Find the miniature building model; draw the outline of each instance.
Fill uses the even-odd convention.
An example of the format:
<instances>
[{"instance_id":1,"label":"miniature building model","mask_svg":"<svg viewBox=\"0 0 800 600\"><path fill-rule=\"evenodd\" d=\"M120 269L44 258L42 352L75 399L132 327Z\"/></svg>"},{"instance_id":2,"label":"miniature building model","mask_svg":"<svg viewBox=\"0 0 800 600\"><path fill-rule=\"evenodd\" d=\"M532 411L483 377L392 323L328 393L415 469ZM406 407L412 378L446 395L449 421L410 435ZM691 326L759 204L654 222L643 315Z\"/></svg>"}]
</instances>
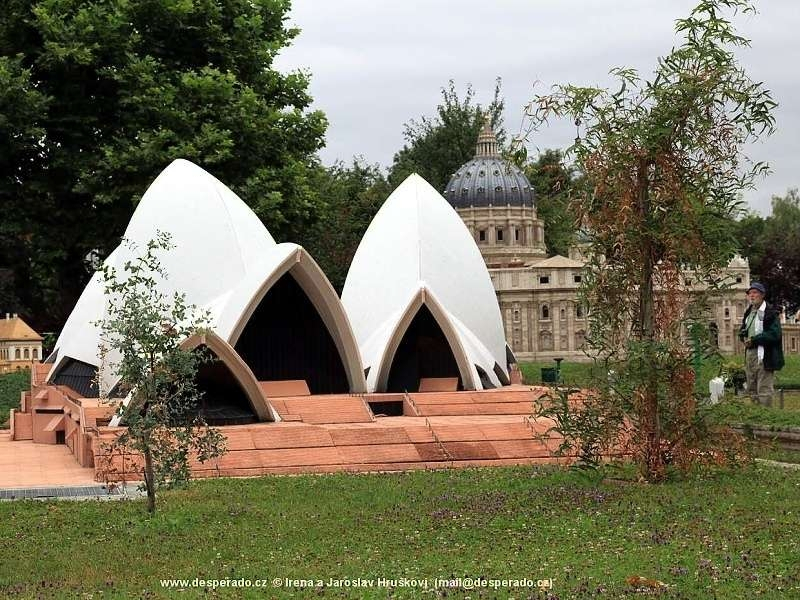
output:
<instances>
[{"instance_id":1,"label":"miniature building model","mask_svg":"<svg viewBox=\"0 0 800 600\"><path fill-rule=\"evenodd\" d=\"M417 175L412 175L392 195L371 224L350 270L342 303L313 259L299 245L275 243L258 220L229 189L201 169L184 161L176 161L148 188L124 236L142 247L160 230L170 232L175 249L164 254L162 265L169 277L158 282L163 292L178 291L211 315L209 328L182 343L185 348L207 347L219 360L198 372L198 385L205 393L202 414L227 437L229 452L208 465L193 465L194 475L207 476L349 470L388 470L473 465L526 464L551 460L551 441L533 438L534 432L545 434L548 423L533 425L528 419L532 404L546 389L509 384L507 351L496 299L486 268L466 228L443 198ZM94 467L99 479L109 464L137 479L137 461L109 455L104 444L120 434L125 424L112 420L115 409L99 400L95 381L99 370L105 390L116 386L117 376L99 367L97 321L103 317L106 299L99 274L89 282L68 321L49 361L32 370L31 390L23 394L20 411L11 411L12 438L67 445L81 465ZM106 259L106 266L119 268L133 253L123 244Z\"/></svg>"},{"instance_id":2,"label":"miniature building model","mask_svg":"<svg viewBox=\"0 0 800 600\"><path fill-rule=\"evenodd\" d=\"M43 338L32 329L16 314L6 314L4 318L0 318L0 374L25 368L30 368L31 364L39 362L42 358L42 344Z\"/></svg>"},{"instance_id":3,"label":"miniature building model","mask_svg":"<svg viewBox=\"0 0 800 600\"><path fill-rule=\"evenodd\" d=\"M457 389L477 390L501 386L509 383L506 359L506 347L497 300L481 256L463 222L437 191L417 174L410 176L390 195L369 226L353 258L343 291L342 300L353 327L367 373L369 391L418 391L419 380L429 378L451 378L457 381Z\"/></svg>"},{"instance_id":4,"label":"miniature building model","mask_svg":"<svg viewBox=\"0 0 800 600\"><path fill-rule=\"evenodd\" d=\"M199 378L208 401L216 399L227 406L208 407L209 415L221 412L220 421L247 422L273 420L263 390L276 382L303 381L310 393L341 393L366 391L357 345L336 293L316 263L302 248L294 244L277 244L254 213L224 185L202 169L180 159L164 170L145 193L123 237L136 246L120 245L104 263L118 270L162 230L170 233L173 249L159 258L167 277L159 279L159 287L164 294L185 293L187 302L208 312L210 333L203 339L185 342L205 345L220 361L202 367ZM106 302L101 273L92 278L68 320L49 360L53 365L46 379L54 385L65 385L84 397L97 397L96 376L100 366L98 321L103 317ZM104 390L113 390L119 378L109 369L102 371Z\"/></svg>"},{"instance_id":5,"label":"miniature building model","mask_svg":"<svg viewBox=\"0 0 800 600\"><path fill-rule=\"evenodd\" d=\"M523 172L500 156L497 140L488 118L477 140L475 157L459 168L447 185L443 194L449 203L455 208L479 246L487 265L491 268L513 265L520 266L546 257L544 237L544 223L537 215L534 190Z\"/></svg>"}]
</instances>

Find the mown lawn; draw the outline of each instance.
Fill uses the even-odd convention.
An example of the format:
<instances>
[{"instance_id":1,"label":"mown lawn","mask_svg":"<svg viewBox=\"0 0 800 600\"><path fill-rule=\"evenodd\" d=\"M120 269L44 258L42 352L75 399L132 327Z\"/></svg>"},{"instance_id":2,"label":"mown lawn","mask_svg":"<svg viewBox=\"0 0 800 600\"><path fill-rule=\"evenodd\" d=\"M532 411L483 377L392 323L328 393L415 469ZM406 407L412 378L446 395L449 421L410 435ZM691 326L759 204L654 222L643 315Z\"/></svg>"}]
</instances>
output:
<instances>
[{"instance_id":1,"label":"mown lawn","mask_svg":"<svg viewBox=\"0 0 800 600\"><path fill-rule=\"evenodd\" d=\"M587 386L591 383L594 366L591 362L582 363L565 361L561 363L561 379L565 384L580 386ZM786 355L786 366L776 374L776 389L786 384L800 387L800 356L792 355ZM546 362L526 362L520 363L520 368L523 374L525 382L532 385L541 383L541 368L553 368L556 364L552 361ZM709 380L719 374L720 364L719 359L709 359L702 362L698 377L698 385L700 389L707 390ZM730 362L743 366L743 355L723 357L723 361Z\"/></svg>"},{"instance_id":2,"label":"mown lawn","mask_svg":"<svg viewBox=\"0 0 800 600\"><path fill-rule=\"evenodd\" d=\"M737 471L716 471L661 485L647 485L624 480L593 481L580 473L539 468L487 469L390 474L307 476L195 482L189 489L165 494L159 514L147 519L142 501L110 502L0 502L0 597L56 598L237 598L342 597L365 598L618 598L650 595L635 591L627 579L641 577L666 583L658 598L800 598L800 472L756 465ZM415 589L301 589L287 585L285 579L359 578L376 582L380 578L427 580L427 594ZM474 590L434 589L436 578L460 578L554 580L548 592L532 587ZM184 591L162 587L160 579L197 579L264 580L268 588L206 589L180 584ZM282 586L273 588L272 579L280 577Z\"/></svg>"},{"instance_id":3,"label":"mown lawn","mask_svg":"<svg viewBox=\"0 0 800 600\"><path fill-rule=\"evenodd\" d=\"M30 383L30 371L26 369L22 370L0 375L0 428L8 427L10 409L18 409L20 406L20 392L29 389Z\"/></svg>"}]
</instances>

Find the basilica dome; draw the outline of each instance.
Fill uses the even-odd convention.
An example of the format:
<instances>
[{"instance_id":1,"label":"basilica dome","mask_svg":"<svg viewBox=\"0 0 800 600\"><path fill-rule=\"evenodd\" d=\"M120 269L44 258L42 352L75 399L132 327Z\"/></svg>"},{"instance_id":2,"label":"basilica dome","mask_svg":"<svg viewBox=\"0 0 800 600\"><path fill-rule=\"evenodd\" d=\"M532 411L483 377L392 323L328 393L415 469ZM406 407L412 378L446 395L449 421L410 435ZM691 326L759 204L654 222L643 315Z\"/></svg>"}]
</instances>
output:
<instances>
[{"instance_id":1,"label":"basilica dome","mask_svg":"<svg viewBox=\"0 0 800 600\"><path fill-rule=\"evenodd\" d=\"M519 206L534 207L534 194L531 184L523 172L500 156L496 137L488 119L478 138L475 157L460 167L452 176L443 194L447 201L455 208L498 206Z\"/></svg>"}]
</instances>

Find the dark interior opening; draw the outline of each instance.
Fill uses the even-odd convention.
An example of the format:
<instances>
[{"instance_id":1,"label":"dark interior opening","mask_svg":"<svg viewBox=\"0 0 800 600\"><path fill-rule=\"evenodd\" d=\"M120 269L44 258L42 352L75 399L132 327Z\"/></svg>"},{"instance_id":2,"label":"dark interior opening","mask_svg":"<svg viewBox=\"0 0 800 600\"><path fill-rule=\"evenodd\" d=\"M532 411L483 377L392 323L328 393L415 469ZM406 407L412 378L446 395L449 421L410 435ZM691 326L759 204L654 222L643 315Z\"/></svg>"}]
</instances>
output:
<instances>
[{"instance_id":1,"label":"dark interior opening","mask_svg":"<svg viewBox=\"0 0 800 600\"><path fill-rule=\"evenodd\" d=\"M258 422L258 418L251 405L244 391L227 365L218 359L208 348L202 346L198 349L208 354L213 359L203 363L199 366L196 378L197 389L202 393L200 404L198 408L199 413L208 424L213 426L250 424Z\"/></svg>"},{"instance_id":2,"label":"dark interior opening","mask_svg":"<svg viewBox=\"0 0 800 600\"><path fill-rule=\"evenodd\" d=\"M491 380L487 373L483 368L476 364L475 363L475 367L478 373L483 389L494 389L496 386Z\"/></svg>"},{"instance_id":3,"label":"dark interior opening","mask_svg":"<svg viewBox=\"0 0 800 600\"><path fill-rule=\"evenodd\" d=\"M370 409L375 416L403 416L404 412L402 399L395 401L382 401L368 402Z\"/></svg>"},{"instance_id":4,"label":"dark interior opening","mask_svg":"<svg viewBox=\"0 0 800 600\"><path fill-rule=\"evenodd\" d=\"M96 380L97 374L97 367L74 359L68 359L51 380L51 383L58 385L64 385L69 387L79 394L79 396L87 398L97 398L99 394Z\"/></svg>"},{"instance_id":5,"label":"dark interior opening","mask_svg":"<svg viewBox=\"0 0 800 600\"><path fill-rule=\"evenodd\" d=\"M512 364L517 364L517 360L513 352L507 343L506 346L506 356L507 368L510 370Z\"/></svg>"},{"instance_id":6,"label":"dark interior opening","mask_svg":"<svg viewBox=\"0 0 800 600\"><path fill-rule=\"evenodd\" d=\"M56 444L65 444L65 432L64 430L60 430L55 432L55 440Z\"/></svg>"},{"instance_id":7,"label":"dark interior opening","mask_svg":"<svg viewBox=\"0 0 800 600\"><path fill-rule=\"evenodd\" d=\"M425 378L458 377L458 390L463 390L463 386L455 357L443 332L428 308L422 305L407 329L397 349L390 369L386 392L415 392L419 390L420 379Z\"/></svg>"},{"instance_id":8,"label":"dark interior opening","mask_svg":"<svg viewBox=\"0 0 800 600\"><path fill-rule=\"evenodd\" d=\"M313 304L291 274L287 273L270 289L252 315L235 346L236 350L251 369L258 381L305 380L312 394L337 393L349 393L349 386L345 369L336 346L328 330Z\"/></svg>"},{"instance_id":9,"label":"dark interior opening","mask_svg":"<svg viewBox=\"0 0 800 600\"><path fill-rule=\"evenodd\" d=\"M505 386L510 385L510 379L499 364L495 362L494 367L494 372L501 384L501 385Z\"/></svg>"}]
</instances>

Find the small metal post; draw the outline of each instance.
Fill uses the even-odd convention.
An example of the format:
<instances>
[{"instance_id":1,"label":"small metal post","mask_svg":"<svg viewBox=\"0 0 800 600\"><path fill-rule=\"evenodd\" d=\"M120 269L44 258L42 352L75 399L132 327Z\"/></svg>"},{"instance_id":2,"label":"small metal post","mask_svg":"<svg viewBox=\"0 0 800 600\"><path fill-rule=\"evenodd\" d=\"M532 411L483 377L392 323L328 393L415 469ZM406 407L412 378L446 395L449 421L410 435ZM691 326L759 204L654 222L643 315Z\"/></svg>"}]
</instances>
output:
<instances>
[{"instance_id":1,"label":"small metal post","mask_svg":"<svg viewBox=\"0 0 800 600\"><path fill-rule=\"evenodd\" d=\"M554 358L554 362L556 363L556 382L559 383L561 382L560 371L560 366L561 362L565 359L561 358Z\"/></svg>"}]
</instances>

